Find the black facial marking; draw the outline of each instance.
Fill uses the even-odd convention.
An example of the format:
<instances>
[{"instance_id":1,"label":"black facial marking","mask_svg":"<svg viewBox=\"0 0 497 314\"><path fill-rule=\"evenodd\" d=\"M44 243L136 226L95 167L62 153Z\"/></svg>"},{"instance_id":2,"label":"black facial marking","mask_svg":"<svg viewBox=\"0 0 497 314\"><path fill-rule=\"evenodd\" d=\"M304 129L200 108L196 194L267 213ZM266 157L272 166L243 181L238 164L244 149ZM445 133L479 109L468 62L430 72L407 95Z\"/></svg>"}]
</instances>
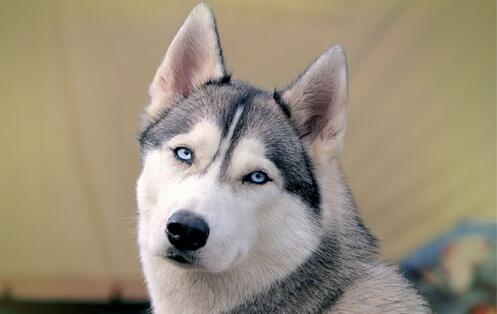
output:
<instances>
[{"instance_id":1,"label":"black facial marking","mask_svg":"<svg viewBox=\"0 0 497 314\"><path fill-rule=\"evenodd\" d=\"M314 175L314 170L309 158L303 149L300 156L293 156L275 146L267 152L268 159L272 161L283 175L284 177L284 188L289 192L299 197L313 209L315 214L320 214L320 210L321 198L318 185Z\"/></svg>"},{"instance_id":2,"label":"black facial marking","mask_svg":"<svg viewBox=\"0 0 497 314\"><path fill-rule=\"evenodd\" d=\"M225 74L224 76L219 79L211 80L207 81L204 85L226 85L231 83L231 74Z\"/></svg>"},{"instance_id":3,"label":"black facial marking","mask_svg":"<svg viewBox=\"0 0 497 314\"><path fill-rule=\"evenodd\" d=\"M249 91L241 96L233 106L237 108L234 111L241 110L240 116L237 124L234 128L232 136L227 150L221 165L220 174L220 178L225 178L228 170L229 165L229 161L231 160L234 149L238 143L243 134L247 131L247 126L246 124L248 120L247 118L250 114L250 110L253 99L258 93L254 91Z\"/></svg>"},{"instance_id":4,"label":"black facial marking","mask_svg":"<svg viewBox=\"0 0 497 314\"><path fill-rule=\"evenodd\" d=\"M152 137L150 137L150 133L151 131L164 117L167 113L168 111L166 108L161 114L158 118L144 127L139 133L137 138L141 147L143 153L143 148L147 146L155 146L159 143L155 143Z\"/></svg>"},{"instance_id":5,"label":"black facial marking","mask_svg":"<svg viewBox=\"0 0 497 314\"><path fill-rule=\"evenodd\" d=\"M311 208L315 214L320 214L320 197L319 188L314 176L314 171L313 166L302 143L298 139L297 134L291 122L281 110L274 106L270 106L270 96L267 94L254 94L250 100L245 103L243 115L241 117L235 130L229 152L227 153L226 160L231 159L231 153L239 138L245 134L249 133L262 140L266 149L266 157L273 162L283 176L284 182L284 187L287 191L300 198Z\"/></svg>"},{"instance_id":6,"label":"black facial marking","mask_svg":"<svg viewBox=\"0 0 497 314\"><path fill-rule=\"evenodd\" d=\"M231 126L235 117L236 112L240 107L249 102L252 95L249 93L244 92L236 96L236 98L229 99L229 103L225 104L224 109L218 119L218 123L222 128L222 138L228 136L229 129Z\"/></svg>"},{"instance_id":7,"label":"black facial marking","mask_svg":"<svg viewBox=\"0 0 497 314\"><path fill-rule=\"evenodd\" d=\"M163 142L164 142L178 134L187 133L198 120L198 116L194 112L194 107L183 105L190 97L184 97L162 112L158 119L157 119L144 128L142 132L139 135L138 139L141 146L142 153L151 148L159 148Z\"/></svg>"},{"instance_id":8,"label":"black facial marking","mask_svg":"<svg viewBox=\"0 0 497 314\"><path fill-rule=\"evenodd\" d=\"M233 131L232 137L231 137L229 145L221 164L219 176L220 179L225 178L228 171L229 165L230 160L234 149L238 143L242 133L243 127L243 121L245 112L246 104L240 103L236 106L237 110L241 109L241 113L238 122Z\"/></svg>"},{"instance_id":9,"label":"black facial marking","mask_svg":"<svg viewBox=\"0 0 497 314\"><path fill-rule=\"evenodd\" d=\"M165 142L176 135L188 132L197 123L206 119L220 125L222 142L227 136L238 108L243 108L237 124L234 129L227 151L221 163L220 179L224 178L228 170L233 151L243 136L252 136L262 141L266 150L266 157L274 163L282 175L285 189L290 193L303 200L312 210L313 214L320 215L320 205L321 199L318 185L315 179L313 165L290 119L284 103L279 96L272 95L239 81L230 81L230 84L207 84L195 90L187 96L174 103L163 113L159 119L145 128L139 138L143 153L152 148L159 148ZM221 157L218 151L208 164ZM207 167L203 172L209 171Z\"/></svg>"},{"instance_id":10,"label":"black facial marking","mask_svg":"<svg viewBox=\"0 0 497 314\"><path fill-rule=\"evenodd\" d=\"M282 98L280 93L276 90L273 93L273 98L278 105L288 118L291 118L291 111L289 106Z\"/></svg>"}]
</instances>

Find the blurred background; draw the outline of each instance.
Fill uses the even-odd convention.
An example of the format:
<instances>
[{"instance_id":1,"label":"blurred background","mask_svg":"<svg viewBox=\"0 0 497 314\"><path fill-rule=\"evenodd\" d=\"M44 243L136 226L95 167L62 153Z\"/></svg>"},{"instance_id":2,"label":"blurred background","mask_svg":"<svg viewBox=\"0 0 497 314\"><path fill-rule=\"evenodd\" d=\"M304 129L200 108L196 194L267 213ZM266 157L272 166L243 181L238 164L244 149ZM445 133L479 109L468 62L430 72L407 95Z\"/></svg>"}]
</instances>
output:
<instances>
[{"instance_id":1,"label":"blurred background","mask_svg":"<svg viewBox=\"0 0 497 314\"><path fill-rule=\"evenodd\" d=\"M476 286L490 287L484 302L478 299L460 311L473 312L482 304L495 309L495 282L477 283L473 273L494 255L488 271L495 273L496 164L496 1L448 1L409 0L257 1L212 1L228 66L236 79L246 79L263 88L283 87L332 43L343 44L348 54L350 78L350 121L342 163L366 223L381 240L384 259L401 265L412 281L437 287L436 293L460 299ZM196 2L192 1L78 0L0 0L0 313L41 312L34 310L77 312L70 304L78 304L78 310L119 313L138 311L147 305L135 241L135 181L141 169L136 138L140 114L148 99L147 88L173 36ZM449 276L464 273L464 279Z\"/></svg>"}]
</instances>

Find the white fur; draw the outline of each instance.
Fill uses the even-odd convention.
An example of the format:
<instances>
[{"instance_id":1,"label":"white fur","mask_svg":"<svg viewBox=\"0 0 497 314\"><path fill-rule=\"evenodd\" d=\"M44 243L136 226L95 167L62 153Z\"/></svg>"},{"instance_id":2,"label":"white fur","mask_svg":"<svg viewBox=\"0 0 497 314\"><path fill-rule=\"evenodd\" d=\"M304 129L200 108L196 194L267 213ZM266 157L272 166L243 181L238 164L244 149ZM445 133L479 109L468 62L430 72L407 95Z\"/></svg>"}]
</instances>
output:
<instances>
[{"instance_id":1,"label":"white fur","mask_svg":"<svg viewBox=\"0 0 497 314\"><path fill-rule=\"evenodd\" d=\"M190 176L181 174L188 171L176 162L168 149L156 150L147 154L137 188L140 212L139 225L139 241L142 261L154 307L157 313L204 313L226 309L242 299L261 290L271 282L282 277L302 262L316 247L319 236L315 223L306 214L303 202L283 191L276 167L264 157L264 145L255 139L247 138L241 140L233 153L229 173L229 182L217 182L217 172L211 170L204 176ZM177 208L187 208L203 216L209 224L211 231L206 246L201 249L200 269L184 269L161 257L168 245L164 230L167 219ZM213 144L219 131L200 132L199 125L205 130L213 126L203 121L189 133L170 140L166 146L179 141L193 147L192 141ZM263 168L275 180L263 186L248 186L240 182L241 176L251 171Z\"/></svg>"},{"instance_id":2,"label":"white fur","mask_svg":"<svg viewBox=\"0 0 497 314\"><path fill-rule=\"evenodd\" d=\"M154 313L219 313L239 305L255 294L263 292L274 282L285 277L299 266L317 249L323 231L332 229L339 240L336 246L346 251L354 246L355 211L336 158L340 151L344 138L347 99L347 82L345 54L341 47L335 46L327 51L290 87L281 95L289 105L297 130L309 128L311 135L304 139L316 169L316 176L322 197L321 207L322 219L318 222L311 218L311 209L299 198L286 191L277 167L265 157L266 149L261 140L249 135L240 139L234 150L228 163L227 176L220 176L221 167L242 110L236 112L227 137L222 140L220 128L213 122L206 120L198 122L189 132L172 137L159 149L150 148L145 154L143 170L137 184L139 240L140 255ZM208 80L222 77L224 73L212 11L205 5L200 3L192 12L174 39L155 77L150 90L152 100L146 115L153 120L177 97L183 96ZM373 261L360 269L366 272L346 290L333 309L339 313L415 312L423 303L395 270ZM167 219L178 209L187 209L203 217L209 225L210 232L206 245L198 250L198 263L193 267L183 267L165 258L165 253L170 244L165 233ZM263 185L244 184L240 178L256 170L264 170L273 180ZM175 158L172 151L179 146L187 146L194 151L195 161L190 165L186 165ZM408 299L407 304L403 305L403 299ZM216 162L210 163L216 154Z\"/></svg>"}]
</instances>

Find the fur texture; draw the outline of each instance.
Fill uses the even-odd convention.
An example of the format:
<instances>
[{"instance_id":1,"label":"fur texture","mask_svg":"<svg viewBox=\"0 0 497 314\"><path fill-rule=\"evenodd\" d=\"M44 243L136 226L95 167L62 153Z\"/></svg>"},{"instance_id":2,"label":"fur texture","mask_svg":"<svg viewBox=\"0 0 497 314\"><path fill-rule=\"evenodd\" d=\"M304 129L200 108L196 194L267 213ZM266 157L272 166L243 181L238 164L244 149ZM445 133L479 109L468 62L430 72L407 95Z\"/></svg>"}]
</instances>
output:
<instances>
[{"instance_id":1,"label":"fur texture","mask_svg":"<svg viewBox=\"0 0 497 314\"><path fill-rule=\"evenodd\" d=\"M154 313L428 313L425 304L394 267L378 261L376 239L362 223L339 165L339 158L345 132L347 107L347 70L344 50L338 46L331 47L315 61L286 89L269 93L242 81L234 81L227 76L213 14L205 4L199 4L188 17L171 44L150 88L151 102L145 112L143 129L140 135L143 169L137 184L139 241L140 255ZM169 243L165 229L169 217L180 210L189 211L205 220L210 229L206 245L195 251L179 250ZM179 148L189 151L191 159L186 162L177 156ZM261 184L251 180L254 172L268 179ZM182 257L181 262L172 258L171 252Z\"/></svg>"}]
</instances>

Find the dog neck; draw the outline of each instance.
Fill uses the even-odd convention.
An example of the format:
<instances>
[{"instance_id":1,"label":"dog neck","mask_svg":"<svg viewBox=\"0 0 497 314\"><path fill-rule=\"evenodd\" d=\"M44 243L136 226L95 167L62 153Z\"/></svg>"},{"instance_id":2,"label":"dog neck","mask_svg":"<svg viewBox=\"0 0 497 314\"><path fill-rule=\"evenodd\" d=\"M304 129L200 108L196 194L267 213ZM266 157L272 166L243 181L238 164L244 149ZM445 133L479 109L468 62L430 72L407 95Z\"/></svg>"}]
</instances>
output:
<instances>
[{"instance_id":1,"label":"dog neck","mask_svg":"<svg viewBox=\"0 0 497 314\"><path fill-rule=\"evenodd\" d=\"M285 312L285 309L302 309L302 313L314 313L330 307L342 294L342 289L354 280L354 275L347 272L350 264L344 263L337 240L334 235L330 233L322 236L318 247L310 254L308 258L290 272L273 268L266 263L257 263L243 269L236 269L220 274L215 274L179 268L153 256L141 256L145 271L155 313L227 313L231 314L253 312L264 313Z\"/></svg>"},{"instance_id":2,"label":"dog neck","mask_svg":"<svg viewBox=\"0 0 497 314\"><path fill-rule=\"evenodd\" d=\"M235 307L225 312L228 314L255 312L256 313L274 313L291 311L297 308L303 313L319 313L333 305L342 293L344 288L353 280L353 276L343 277L346 265L344 265L340 256L340 249L334 235L328 234L322 237L320 244L317 249L310 255L308 259L283 279L275 281L264 291L251 297Z\"/></svg>"}]
</instances>

